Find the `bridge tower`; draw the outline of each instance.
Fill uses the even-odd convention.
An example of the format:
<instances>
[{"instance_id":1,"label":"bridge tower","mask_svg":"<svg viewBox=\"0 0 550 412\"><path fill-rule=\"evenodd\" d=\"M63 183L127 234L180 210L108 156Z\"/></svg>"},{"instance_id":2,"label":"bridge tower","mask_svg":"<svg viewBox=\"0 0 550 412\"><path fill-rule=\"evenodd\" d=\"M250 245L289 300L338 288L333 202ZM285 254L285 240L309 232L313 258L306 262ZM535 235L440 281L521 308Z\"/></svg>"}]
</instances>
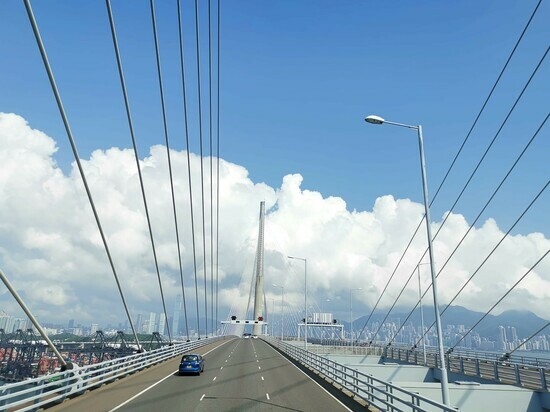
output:
<instances>
[{"instance_id":1,"label":"bridge tower","mask_svg":"<svg viewBox=\"0 0 550 412\"><path fill-rule=\"evenodd\" d=\"M263 321L264 287L264 235L265 213L265 203L263 200L260 204L260 208L259 231L256 258L255 276L254 315L254 321ZM253 327L253 335L262 335L262 324L255 324Z\"/></svg>"}]
</instances>

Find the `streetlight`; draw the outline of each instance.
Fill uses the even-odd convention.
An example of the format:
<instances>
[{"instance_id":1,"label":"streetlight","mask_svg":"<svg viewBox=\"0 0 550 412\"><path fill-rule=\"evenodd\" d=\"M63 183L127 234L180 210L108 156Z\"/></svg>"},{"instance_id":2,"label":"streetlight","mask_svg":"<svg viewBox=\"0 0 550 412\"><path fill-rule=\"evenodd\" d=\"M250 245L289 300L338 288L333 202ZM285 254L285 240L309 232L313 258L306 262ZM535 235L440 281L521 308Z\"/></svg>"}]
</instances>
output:
<instances>
[{"instance_id":1,"label":"streetlight","mask_svg":"<svg viewBox=\"0 0 550 412\"><path fill-rule=\"evenodd\" d=\"M284 341L283 325L284 315L284 286L279 286L275 284L272 285L274 286L272 287L281 288L281 341Z\"/></svg>"},{"instance_id":2,"label":"streetlight","mask_svg":"<svg viewBox=\"0 0 550 412\"><path fill-rule=\"evenodd\" d=\"M350 288L350 335L352 351L353 352L354 343L353 340L353 327L352 308L352 301L353 297L352 292L355 291L362 290L362 288Z\"/></svg>"},{"instance_id":3,"label":"streetlight","mask_svg":"<svg viewBox=\"0 0 550 412\"><path fill-rule=\"evenodd\" d=\"M304 347L306 351L308 350L307 346L308 336L308 329L307 308L307 259L298 257L288 256L286 256L290 259L300 260L304 262L304 266L305 286L304 300L305 320L305 338Z\"/></svg>"},{"instance_id":4,"label":"streetlight","mask_svg":"<svg viewBox=\"0 0 550 412\"><path fill-rule=\"evenodd\" d=\"M365 118L365 122L379 125L384 123L416 130L418 135L419 148L420 154L422 182L423 187L424 203L428 244L432 282L433 292L434 308L436 321L438 344L440 363L441 383L443 403L448 406L450 405L447 372L445 363L443 343L443 338L438 300L435 265L434 261L432 240L430 224L430 214L428 198L428 193L422 133L422 125L415 126L387 121L381 117L370 115Z\"/></svg>"},{"instance_id":5,"label":"streetlight","mask_svg":"<svg viewBox=\"0 0 550 412\"><path fill-rule=\"evenodd\" d=\"M419 299L420 308L421 320L421 337L423 348L423 357L424 365L427 365L426 350L424 334L424 318L423 314L422 297L421 285L420 270L420 266L429 264L429 262L425 262L427 263L419 263L417 266L418 277Z\"/></svg>"},{"instance_id":6,"label":"streetlight","mask_svg":"<svg viewBox=\"0 0 550 412\"><path fill-rule=\"evenodd\" d=\"M273 333L274 322L272 320L270 315L269 317L269 322L271 325L271 329L270 336L274 336ZM274 312L275 299L271 299L272 301L272 305L271 314L275 313Z\"/></svg>"}]
</instances>

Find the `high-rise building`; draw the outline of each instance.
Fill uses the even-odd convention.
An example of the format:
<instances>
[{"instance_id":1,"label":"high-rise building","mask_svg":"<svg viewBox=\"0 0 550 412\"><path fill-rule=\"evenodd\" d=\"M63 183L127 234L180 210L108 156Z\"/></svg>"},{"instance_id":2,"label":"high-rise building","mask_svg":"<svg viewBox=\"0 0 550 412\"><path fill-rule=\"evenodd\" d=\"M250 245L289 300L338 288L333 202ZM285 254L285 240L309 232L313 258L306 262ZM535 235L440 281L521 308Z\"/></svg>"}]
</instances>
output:
<instances>
[{"instance_id":1,"label":"high-rise building","mask_svg":"<svg viewBox=\"0 0 550 412\"><path fill-rule=\"evenodd\" d=\"M74 319L70 319L68 322L68 329L70 329L74 328L75 321Z\"/></svg>"},{"instance_id":2,"label":"high-rise building","mask_svg":"<svg viewBox=\"0 0 550 412\"><path fill-rule=\"evenodd\" d=\"M504 326L499 326L499 344L498 349L501 350L507 350L507 341L506 330Z\"/></svg>"},{"instance_id":3,"label":"high-rise building","mask_svg":"<svg viewBox=\"0 0 550 412\"><path fill-rule=\"evenodd\" d=\"M143 332L143 315L138 313L135 326L137 334Z\"/></svg>"},{"instance_id":4,"label":"high-rise building","mask_svg":"<svg viewBox=\"0 0 550 412\"><path fill-rule=\"evenodd\" d=\"M162 335L166 334L165 333L166 319L164 313L159 313L158 332Z\"/></svg>"},{"instance_id":5,"label":"high-rise building","mask_svg":"<svg viewBox=\"0 0 550 412\"><path fill-rule=\"evenodd\" d=\"M147 332L148 334L152 334L155 331L156 315L154 312L150 312L149 320L148 324L148 328Z\"/></svg>"},{"instance_id":6,"label":"high-rise building","mask_svg":"<svg viewBox=\"0 0 550 412\"><path fill-rule=\"evenodd\" d=\"M90 333L91 335L95 334L98 330L98 324L91 324Z\"/></svg>"}]
</instances>

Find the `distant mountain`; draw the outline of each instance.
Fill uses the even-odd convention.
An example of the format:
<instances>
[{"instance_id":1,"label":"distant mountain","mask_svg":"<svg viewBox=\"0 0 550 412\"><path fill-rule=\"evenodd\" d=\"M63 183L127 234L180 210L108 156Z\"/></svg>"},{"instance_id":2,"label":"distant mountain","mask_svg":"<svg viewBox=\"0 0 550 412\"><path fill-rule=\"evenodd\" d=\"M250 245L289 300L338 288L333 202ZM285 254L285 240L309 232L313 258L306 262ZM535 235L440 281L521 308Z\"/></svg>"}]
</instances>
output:
<instances>
[{"instance_id":1,"label":"distant mountain","mask_svg":"<svg viewBox=\"0 0 550 412\"><path fill-rule=\"evenodd\" d=\"M483 337L495 339L499 336L499 326L511 327L515 327L519 338L526 338L548 322L529 311L508 310L496 316L489 314L474 330ZM460 306L450 306L441 317L442 325L444 329L449 325L463 325L468 329L474 325L485 313L470 310ZM433 323L435 318L433 307L429 306L424 306L423 310L425 324L427 328ZM410 312L391 313L386 322L395 322L400 324L403 323ZM384 318L387 312L379 311L374 313L369 321L369 328L372 328L372 324L376 322L380 323ZM363 327L368 318L368 315L357 319L353 323L353 327L355 331L360 331ZM420 311L418 307L407 321L407 323L412 322L415 326L420 325ZM346 329L349 330L349 322L342 321Z\"/></svg>"}]
</instances>

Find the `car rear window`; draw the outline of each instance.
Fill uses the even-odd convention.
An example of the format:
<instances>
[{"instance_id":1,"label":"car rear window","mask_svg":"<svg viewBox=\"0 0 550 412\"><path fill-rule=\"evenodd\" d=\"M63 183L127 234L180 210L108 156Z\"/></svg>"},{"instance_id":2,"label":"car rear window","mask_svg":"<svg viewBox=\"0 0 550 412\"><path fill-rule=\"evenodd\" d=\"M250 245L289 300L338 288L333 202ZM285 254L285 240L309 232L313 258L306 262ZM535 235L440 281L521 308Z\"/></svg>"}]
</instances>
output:
<instances>
[{"instance_id":1,"label":"car rear window","mask_svg":"<svg viewBox=\"0 0 550 412\"><path fill-rule=\"evenodd\" d=\"M197 356L189 355L185 355L187 356L183 356L182 360L183 362L187 362L198 361L198 357Z\"/></svg>"}]
</instances>

